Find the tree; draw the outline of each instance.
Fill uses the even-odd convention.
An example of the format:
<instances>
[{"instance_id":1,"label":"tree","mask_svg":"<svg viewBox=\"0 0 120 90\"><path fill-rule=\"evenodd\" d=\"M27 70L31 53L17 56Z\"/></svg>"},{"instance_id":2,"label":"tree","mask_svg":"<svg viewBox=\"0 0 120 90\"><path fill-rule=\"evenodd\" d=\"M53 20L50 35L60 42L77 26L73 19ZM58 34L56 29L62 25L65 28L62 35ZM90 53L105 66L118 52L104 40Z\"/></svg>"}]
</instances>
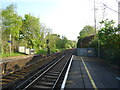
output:
<instances>
[{"instance_id":1,"label":"tree","mask_svg":"<svg viewBox=\"0 0 120 90\"><path fill-rule=\"evenodd\" d=\"M91 37L95 35L95 28L91 26L87 25L80 31L78 38L77 46L78 48L82 47L86 47L90 44L87 44L91 41ZM88 41L87 42L87 43L84 42ZM83 44L84 44L84 45L83 46Z\"/></svg>"},{"instance_id":2,"label":"tree","mask_svg":"<svg viewBox=\"0 0 120 90\"><path fill-rule=\"evenodd\" d=\"M20 35L23 39L27 41L26 46L30 48L40 47L40 37L41 39L40 32L40 25L39 18L37 18L33 16L29 15L31 14L26 14L24 19L22 20L23 24L21 32L21 35Z\"/></svg>"},{"instance_id":3,"label":"tree","mask_svg":"<svg viewBox=\"0 0 120 90\"><path fill-rule=\"evenodd\" d=\"M120 29L120 25L117 26L119 27L115 27L114 23L115 24L116 23L112 20L110 20L106 19L106 20L100 22L102 26L98 31L97 35L95 35L95 36L90 43L86 44L88 45L84 47L90 47L95 48L96 52L100 51L99 52L99 58L100 58L105 61L112 64L116 64L116 66L119 62L120 54L120 41L119 43L120 39L120 34L118 34L118 32ZM77 45L79 48L82 43L83 45L83 42L86 37L83 36L89 35L91 34L84 34L84 32L82 36L82 32L81 34L80 32L81 36L79 36Z\"/></svg>"},{"instance_id":4,"label":"tree","mask_svg":"<svg viewBox=\"0 0 120 90\"><path fill-rule=\"evenodd\" d=\"M67 49L75 47L76 42L74 41L69 40L64 36L63 35L61 39L60 36L61 35L54 34L50 34L49 36L49 33L46 37L46 39L49 39L50 41L49 45L50 49L54 51L54 52L60 50Z\"/></svg>"},{"instance_id":5,"label":"tree","mask_svg":"<svg viewBox=\"0 0 120 90\"><path fill-rule=\"evenodd\" d=\"M49 39L50 40L49 47L52 49L56 49L57 47L56 43L59 41L60 37L59 35L55 34L50 34L49 36L49 33L46 37L46 39Z\"/></svg>"},{"instance_id":6,"label":"tree","mask_svg":"<svg viewBox=\"0 0 120 90\"><path fill-rule=\"evenodd\" d=\"M41 38L40 39L41 42L40 43L41 48L46 48L46 37L50 35L52 33L50 28L46 27L45 25L41 24L40 29L40 34ZM49 39L48 37L47 39Z\"/></svg>"},{"instance_id":7,"label":"tree","mask_svg":"<svg viewBox=\"0 0 120 90\"><path fill-rule=\"evenodd\" d=\"M114 49L119 47L120 43L118 41L119 37L119 33L118 35L117 33L119 29L118 28L120 27L114 27L115 22L113 20L109 21L110 20L107 20L100 22L103 26L99 31L98 34L99 39L102 46L102 47L107 48L114 48Z\"/></svg>"},{"instance_id":8,"label":"tree","mask_svg":"<svg viewBox=\"0 0 120 90\"><path fill-rule=\"evenodd\" d=\"M18 15L15 10L16 6L15 8L15 5L11 4L12 5L9 5L6 9L2 10L2 23L3 21L2 31L3 35L2 33L2 37L4 37L3 40L3 44L4 52L8 52L8 44L9 46L8 42L10 34L12 35L12 51L16 51L18 43L19 35L19 31L21 30L22 22L22 17L18 16Z\"/></svg>"},{"instance_id":9,"label":"tree","mask_svg":"<svg viewBox=\"0 0 120 90\"><path fill-rule=\"evenodd\" d=\"M33 16L29 14L25 14L23 18L18 15L16 11L15 12L16 6L13 4L10 5L6 7L6 8L2 10L2 18L1 16L2 20L0 19L1 20L3 25L2 26L2 37L5 37L2 39L3 49L4 53L8 53L9 51L9 45L13 44L12 45L12 52L16 52L18 49L17 47L21 45L23 45L27 47L28 48L34 48L36 52L40 52L38 51L43 50L46 48L46 39L50 39L50 43L49 44L50 48L54 50L55 51L62 50L60 49L65 49L73 47L75 42L73 42L69 40L65 37L60 38L60 35L55 34L51 34L51 29L40 23L39 18ZM7 42L10 40L10 35L12 39L11 38L12 43L11 44Z\"/></svg>"},{"instance_id":10,"label":"tree","mask_svg":"<svg viewBox=\"0 0 120 90\"><path fill-rule=\"evenodd\" d=\"M80 34L79 38L83 38L87 36L94 35L95 35L95 28L89 25L87 25L80 31L79 36Z\"/></svg>"}]
</instances>

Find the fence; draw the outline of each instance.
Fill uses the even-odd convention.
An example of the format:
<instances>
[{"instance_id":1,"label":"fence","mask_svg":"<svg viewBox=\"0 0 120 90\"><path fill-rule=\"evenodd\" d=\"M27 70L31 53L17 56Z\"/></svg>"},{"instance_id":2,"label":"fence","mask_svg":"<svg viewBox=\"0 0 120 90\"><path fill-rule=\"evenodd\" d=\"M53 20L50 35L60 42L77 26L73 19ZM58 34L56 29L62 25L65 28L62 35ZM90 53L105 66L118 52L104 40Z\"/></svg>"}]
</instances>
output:
<instances>
[{"instance_id":1,"label":"fence","mask_svg":"<svg viewBox=\"0 0 120 90\"><path fill-rule=\"evenodd\" d=\"M104 60L104 61L109 63L112 64L118 65L120 62L120 50L106 49L104 49L100 48L100 52L99 56L100 54L100 59Z\"/></svg>"}]
</instances>

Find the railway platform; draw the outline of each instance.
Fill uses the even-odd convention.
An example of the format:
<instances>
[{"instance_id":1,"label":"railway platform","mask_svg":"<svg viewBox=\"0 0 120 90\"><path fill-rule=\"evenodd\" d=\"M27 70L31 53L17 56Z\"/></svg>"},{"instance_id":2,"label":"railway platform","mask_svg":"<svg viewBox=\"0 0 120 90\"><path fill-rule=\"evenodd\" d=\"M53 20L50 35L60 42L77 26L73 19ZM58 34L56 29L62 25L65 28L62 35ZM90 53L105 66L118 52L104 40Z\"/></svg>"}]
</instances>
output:
<instances>
[{"instance_id":1,"label":"railway platform","mask_svg":"<svg viewBox=\"0 0 120 90\"><path fill-rule=\"evenodd\" d=\"M62 88L67 89L87 89L91 88L96 90L101 89L109 89L116 90L120 89L120 81L116 78L118 78L118 75L114 73L114 71L112 69L101 62L94 58L85 57L75 56L73 54L71 61L71 65L69 69L68 74L65 75L66 79L66 81L64 77L64 84L65 82L64 86L62 83Z\"/></svg>"}]
</instances>

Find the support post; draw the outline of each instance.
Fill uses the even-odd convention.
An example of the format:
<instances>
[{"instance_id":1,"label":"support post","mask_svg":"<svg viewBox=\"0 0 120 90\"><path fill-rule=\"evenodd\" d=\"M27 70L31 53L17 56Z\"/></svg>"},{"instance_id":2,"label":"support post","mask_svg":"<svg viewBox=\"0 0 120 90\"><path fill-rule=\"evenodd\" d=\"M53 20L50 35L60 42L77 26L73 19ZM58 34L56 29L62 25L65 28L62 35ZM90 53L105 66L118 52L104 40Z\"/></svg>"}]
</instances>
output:
<instances>
[{"instance_id":1,"label":"support post","mask_svg":"<svg viewBox=\"0 0 120 90\"><path fill-rule=\"evenodd\" d=\"M11 33L10 35L10 55L11 53Z\"/></svg>"}]
</instances>

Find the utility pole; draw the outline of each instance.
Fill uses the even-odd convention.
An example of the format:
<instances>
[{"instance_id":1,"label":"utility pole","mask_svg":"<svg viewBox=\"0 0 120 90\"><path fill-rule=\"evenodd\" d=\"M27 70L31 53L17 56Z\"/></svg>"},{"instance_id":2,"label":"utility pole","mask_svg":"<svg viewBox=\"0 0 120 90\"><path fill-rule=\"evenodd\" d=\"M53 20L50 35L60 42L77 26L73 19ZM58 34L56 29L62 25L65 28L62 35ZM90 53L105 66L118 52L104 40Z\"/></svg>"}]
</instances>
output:
<instances>
[{"instance_id":1,"label":"utility pole","mask_svg":"<svg viewBox=\"0 0 120 90\"><path fill-rule=\"evenodd\" d=\"M120 10L120 0L118 3L118 26L120 23L120 12L119 14ZM118 34L120 34L120 31L118 31Z\"/></svg>"},{"instance_id":2,"label":"utility pole","mask_svg":"<svg viewBox=\"0 0 120 90\"><path fill-rule=\"evenodd\" d=\"M94 21L95 33L95 37L96 35L96 7L95 0L94 1ZM98 39L98 59L100 55L100 46L99 37Z\"/></svg>"},{"instance_id":3,"label":"utility pole","mask_svg":"<svg viewBox=\"0 0 120 90\"><path fill-rule=\"evenodd\" d=\"M94 1L94 22L95 32L95 36L96 34L96 9L95 0Z\"/></svg>"}]
</instances>

